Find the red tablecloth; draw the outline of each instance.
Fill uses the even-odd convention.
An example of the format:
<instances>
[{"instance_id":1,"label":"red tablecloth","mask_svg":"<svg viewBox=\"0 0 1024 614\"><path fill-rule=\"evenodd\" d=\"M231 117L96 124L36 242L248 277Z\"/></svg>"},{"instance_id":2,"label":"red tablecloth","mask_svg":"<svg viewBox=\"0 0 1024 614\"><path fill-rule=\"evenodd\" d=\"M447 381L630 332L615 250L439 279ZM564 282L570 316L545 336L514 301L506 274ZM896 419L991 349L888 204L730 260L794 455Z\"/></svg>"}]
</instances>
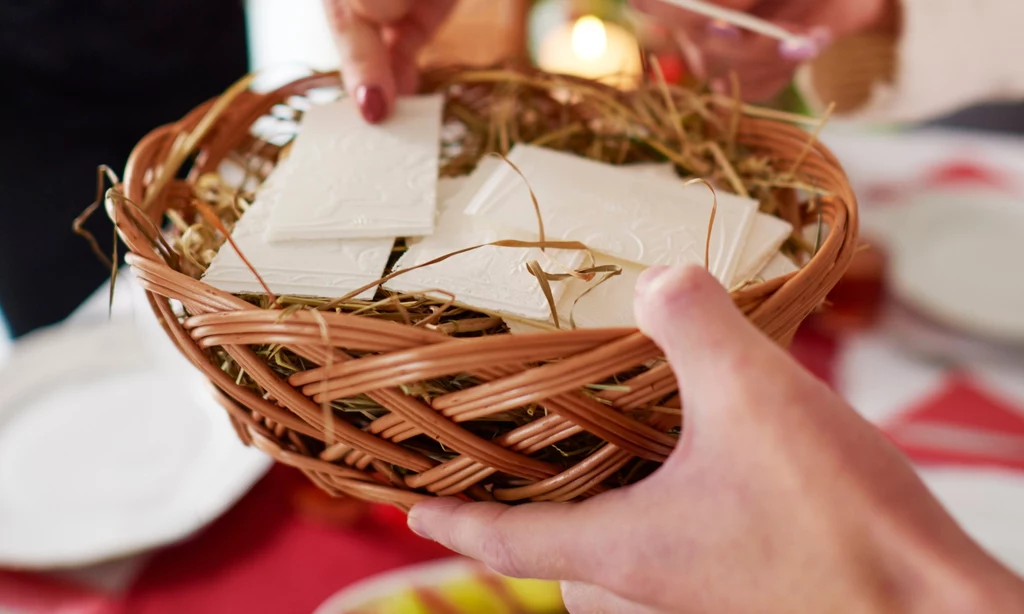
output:
<instances>
[{"instance_id":1,"label":"red tablecloth","mask_svg":"<svg viewBox=\"0 0 1024 614\"><path fill-rule=\"evenodd\" d=\"M237 506L198 535L185 543L162 550L144 564L143 569L123 594L114 595L67 581L30 573L0 572L0 609L6 605L18 612L57 612L73 614L177 614L184 612L309 613L338 589L366 577L401 566L449 555L443 548L419 538L404 528L402 520L385 508L375 508L372 515L345 529L303 515L297 500L306 490L307 480L296 471L278 465Z\"/></svg>"}]
</instances>

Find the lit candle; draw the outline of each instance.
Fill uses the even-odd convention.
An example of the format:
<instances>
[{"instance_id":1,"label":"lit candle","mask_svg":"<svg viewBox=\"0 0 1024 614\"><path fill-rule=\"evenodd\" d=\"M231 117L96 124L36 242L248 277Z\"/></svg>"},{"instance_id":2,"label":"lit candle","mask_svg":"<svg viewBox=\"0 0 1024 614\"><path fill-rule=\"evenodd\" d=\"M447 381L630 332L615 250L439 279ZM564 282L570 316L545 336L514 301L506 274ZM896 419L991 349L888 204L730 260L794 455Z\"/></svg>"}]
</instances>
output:
<instances>
[{"instance_id":1,"label":"lit candle","mask_svg":"<svg viewBox=\"0 0 1024 614\"><path fill-rule=\"evenodd\" d=\"M595 16L587 15L554 31L541 42L538 52L538 65L545 71L601 80L622 87L634 84L643 69L636 38L620 26L604 22Z\"/></svg>"}]
</instances>

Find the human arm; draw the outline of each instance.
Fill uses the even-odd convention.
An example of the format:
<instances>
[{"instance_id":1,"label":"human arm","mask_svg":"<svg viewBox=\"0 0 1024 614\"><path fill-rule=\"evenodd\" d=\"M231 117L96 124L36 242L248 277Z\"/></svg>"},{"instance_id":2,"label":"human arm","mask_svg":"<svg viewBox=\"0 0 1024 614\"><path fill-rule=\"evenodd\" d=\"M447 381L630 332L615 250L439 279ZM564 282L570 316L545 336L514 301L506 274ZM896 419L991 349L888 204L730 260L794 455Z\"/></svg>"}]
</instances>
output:
<instances>
[{"instance_id":1,"label":"human arm","mask_svg":"<svg viewBox=\"0 0 1024 614\"><path fill-rule=\"evenodd\" d=\"M560 580L573 612L927 612L1024 612L1024 584L971 541L932 497L902 455L856 413L761 334L734 308L727 293L705 272L692 268L649 271L638 285L636 314L643 330L663 349L680 383L686 424L677 449L661 469L644 481L577 504L530 504L516 507L445 499L418 504L409 517L413 529L508 575Z\"/></svg>"},{"instance_id":2,"label":"human arm","mask_svg":"<svg viewBox=\"0 0 1024 614\"><path fill-rule=\"evenodd\" d=\"M774 40L714 24L703 18L671 6L664 0L631 0L637 8L675 26L683 45L695 50L697 72L723 93L731 92L730 73L736 72L744 99L766 101L790 82L795 74L801 92L815 110L821 112L834 101L838 115L870 121L905 122L929 119L975 103L1024 98L1024 71L1015 60L1024 52L1024 40L1019 34L1019 24L1024 23L1024 4L1010 0L737 0L719 0L714 3L749 13L819 42L818 49L784 49Z\"/></svg>"}]
</instances>

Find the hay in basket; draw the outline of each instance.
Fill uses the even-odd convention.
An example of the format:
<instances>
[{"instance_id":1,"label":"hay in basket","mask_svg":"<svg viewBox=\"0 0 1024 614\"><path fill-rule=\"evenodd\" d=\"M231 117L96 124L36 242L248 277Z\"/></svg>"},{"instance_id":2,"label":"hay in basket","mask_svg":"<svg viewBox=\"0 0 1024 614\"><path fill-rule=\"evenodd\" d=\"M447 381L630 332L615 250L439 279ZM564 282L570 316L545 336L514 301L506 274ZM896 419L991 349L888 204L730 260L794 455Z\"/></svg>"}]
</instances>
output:
<instances>
[{"instance_id":1,"label":"hay in basket","mask_svg":"<svg viewBox=\"0 0 1024 614\"><path fill-rule=\"evenodd\" d=\"M562 330L538 335L511 335L500 318L425 296L393 295L380 287L372 302L331 296L316 300L273 295L233 296L199 281L203 272L250 201L255 188L287 151L287 138L260 140L250 128L259 121L295 122L314 95L339 86L338 74L315 74L266 93L253 92L248 78L177 122L155 129L134 148L122 181L106 192L106 208L129 252L126 257L164 329L187 358L204 373L243 441L300 470L327 492L408 507L426 496L454 496L509 502L578 500L643 478L671 453L683 424L676 381L656 346L635 329ZM844 273L856 248L857 218L855 197L837 160L800 124L804 119L657 82L624 92L598 83L525 69L504 67L486 70L446 70L426 75L424 89L446 94L441 176L469 173L481 157L523 141L613 163L670 161L682 180L698 177L761 202L761 210L791 222L796 229L815 222L827 230L812 246L795 234L785 248L806 264L795 274L733 290L735 303L766 335L784 345ZM233 182L216 173L229 161L244 170Z\"/></svg>"}]
</instances>

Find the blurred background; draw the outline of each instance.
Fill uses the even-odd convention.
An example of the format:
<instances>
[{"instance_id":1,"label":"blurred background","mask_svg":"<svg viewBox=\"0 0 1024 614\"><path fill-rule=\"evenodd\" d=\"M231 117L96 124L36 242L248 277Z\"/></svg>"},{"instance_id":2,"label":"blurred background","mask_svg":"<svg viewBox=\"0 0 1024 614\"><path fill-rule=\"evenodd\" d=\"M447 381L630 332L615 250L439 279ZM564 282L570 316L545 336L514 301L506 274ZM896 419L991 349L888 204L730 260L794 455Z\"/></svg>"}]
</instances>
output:
<instances>
[{"instance_id":1,"label":"blurred background","mask_svg":"<svg viewBox=\"0 0 1024 614\"><path fill-rule=\"evenodd\" d=\"M251 69L285 80L310 67L327 71L336 64L320 1L253 0L213 10L198 0L183 1L143 20L127 0L99 2L0 3L0 67L10 63L11 86L0 108L23 121L12 124L0 177L7 202L0 228L0 297L12 334L0 334L0 612L160 613L185 611L344 612L372 594L397 594L407 601L390 611L425 612L423 587L458 603L467 612L500 612L509 599L531 612L558 611L557 589L545 584L501 584L405 530L403 516L389 509L326 497L291 470L271 466L260 453L241 447L222 412L207 399L202 383L165 340L128 273L119 276L112 304L106 271L83 240L71 234L71 220L93 199L97 163L121 170L133 144L155 125L174 120ZM925 126L866 126L833 121L821 136L845 165L861 201L864 249L824 310L805 325L792 350L804 364L838 390L910 455L941 500L982 544L1020 572L1024 568L1024 301L1024 139L1024 113L1014 104L969 109ZM422 57L423 64L488 64L507 57L526 57L545 69L595 77L611 66L641 73L638 43L668 81L682 83L691 77L670 33L632 16L624 2L609 0L461 0L455 13ZM111 34L109 45L92 42L81 55L63 36L71 26ZM106 250L112 231L101 213L87 224ZM773 105L802 112L799 97L788 90ZM127 36L140 51L127 58L118 45ZM206 45L224 49L216 54L189 51Z\"/></svg>"}]
</instances>

